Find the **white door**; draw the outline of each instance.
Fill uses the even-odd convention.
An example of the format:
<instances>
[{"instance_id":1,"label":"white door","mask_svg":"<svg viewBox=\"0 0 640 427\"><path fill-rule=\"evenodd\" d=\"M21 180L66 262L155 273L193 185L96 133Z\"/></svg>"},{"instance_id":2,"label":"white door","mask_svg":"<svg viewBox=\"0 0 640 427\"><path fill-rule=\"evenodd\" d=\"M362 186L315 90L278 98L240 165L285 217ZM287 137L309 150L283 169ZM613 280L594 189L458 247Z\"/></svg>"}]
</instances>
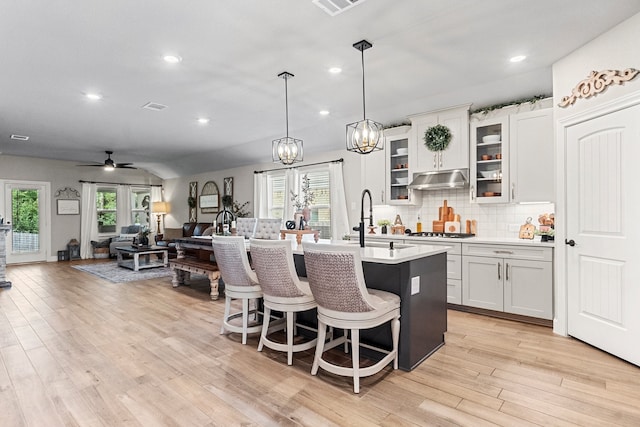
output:
<instances>
[{"instance_id":1,"label":"white door","mask_svg":"<svg viewBox=\"0 0 640 427\"><path fill-rule=\"evenodd\" d=\"M12 230L7 234L7 264L16 263L46 261L49 230L47 229L48 219L47 212L49 211L48 194L49 183L5 181L4 189L5 201L5 223L12 225Z\"/></svg>"},{"instance_id":2,"label":"white door","mask_svg":"<svg viewBox=\"0 0 640 427\"><path fill-rule=\"evenodd\" d=\"M637 248L640 243L640 203L638 199L638 185L640 149L640 104L572 126L567 129L566 213L567 233L566 245L568 304L568 334L640 366L640 313L637 306L640 299L640 265Z\"/></svg>"}]
</instances>

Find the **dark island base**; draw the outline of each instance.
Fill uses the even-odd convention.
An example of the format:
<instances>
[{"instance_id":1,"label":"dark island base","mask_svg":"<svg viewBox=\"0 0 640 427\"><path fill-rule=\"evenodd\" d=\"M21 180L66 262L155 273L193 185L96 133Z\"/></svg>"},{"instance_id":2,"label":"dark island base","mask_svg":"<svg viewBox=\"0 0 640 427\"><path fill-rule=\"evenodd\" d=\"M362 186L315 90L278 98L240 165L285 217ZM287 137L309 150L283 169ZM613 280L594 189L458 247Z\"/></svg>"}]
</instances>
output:
<instances>
[{"instance_id":1,"label":"dark island base","mask_svg":"<svg viewBox=\"0 0 640 427\"><path fill-rule=\"evenodd\" d=\"M9 281L0 281L0 288L10 288L12 285L13 284Z\"/></svg>"},{"instance_id":2,"label":"dark island base","mask_svg":"<svg viewBox=\"0 0 640 427\"><path fill-rule=\"evenodd\" d=\"M447 329L446 276L446 252L428 257L399 264L387 264L364 262L363 267L367 287L391 292L401 297L401 322L399 346L399 368L409 372L444 344L444 334ZM390 325L385 325L361 332L361 342L388 349L392 347ZM303 255L294 255L298 275L306 277ZM300 320L309 324L316 325L315 312L300 314ZM380 353L361 348L362 355L374 359L381 359ZM412 278L414 277L414 292L412 296ZM415 284L419 279L419 285Z\"/></svg>"}]
</instances>

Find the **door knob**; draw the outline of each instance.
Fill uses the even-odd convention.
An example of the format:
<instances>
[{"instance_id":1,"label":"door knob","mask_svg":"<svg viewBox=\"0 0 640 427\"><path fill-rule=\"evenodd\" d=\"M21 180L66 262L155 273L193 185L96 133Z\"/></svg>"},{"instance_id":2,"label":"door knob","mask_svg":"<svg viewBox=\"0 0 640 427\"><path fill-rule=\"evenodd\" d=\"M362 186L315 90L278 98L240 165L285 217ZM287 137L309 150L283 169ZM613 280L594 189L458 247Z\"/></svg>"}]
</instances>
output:
<instances>
[{"instance_id":1,"label":"door knob","mask_svg":"<svg viewBox=\"0 0 640 427\"><path fill-rule=\"evenodd\" d=\"M575 247L576 243L573 239L569 240L565 239L565 244L566 244L573 247L574 245Z\"/></svg>"}]
</instances>

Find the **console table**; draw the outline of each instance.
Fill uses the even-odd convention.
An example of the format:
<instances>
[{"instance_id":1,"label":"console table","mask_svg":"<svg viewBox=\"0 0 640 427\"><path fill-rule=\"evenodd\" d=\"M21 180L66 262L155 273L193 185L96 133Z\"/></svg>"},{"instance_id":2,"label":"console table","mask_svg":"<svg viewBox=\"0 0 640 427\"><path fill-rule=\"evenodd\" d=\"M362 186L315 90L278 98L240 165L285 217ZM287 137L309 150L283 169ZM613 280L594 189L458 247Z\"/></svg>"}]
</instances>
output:
<instances>
[{"instance_id":1,"label":"console table","mask_svg":"<svg viewBox=\"0 0 640 427\"><path fill-rule=\"evenodd\" d=\"M313 230L307 229L303 230L293 229L292 230L286 229L280 230L281 240L285 240L287 234L292 234L296 235L296 241L299 246L302 240L302 235L313 234L315 242L318 242L319 238L319 230Z\"/></svg>"},{"instance_id":2,"label":"console table","mask_svg":"<svg viewBox=\"0 0 640 427\"><path fill-rule=\"evenodd\" d=\"M6 280L6 237L7 233L11 230L11 225L5 224L0 224L0 288L8 288L12 286L11 282Z\"/></svg>"}]
</instances>

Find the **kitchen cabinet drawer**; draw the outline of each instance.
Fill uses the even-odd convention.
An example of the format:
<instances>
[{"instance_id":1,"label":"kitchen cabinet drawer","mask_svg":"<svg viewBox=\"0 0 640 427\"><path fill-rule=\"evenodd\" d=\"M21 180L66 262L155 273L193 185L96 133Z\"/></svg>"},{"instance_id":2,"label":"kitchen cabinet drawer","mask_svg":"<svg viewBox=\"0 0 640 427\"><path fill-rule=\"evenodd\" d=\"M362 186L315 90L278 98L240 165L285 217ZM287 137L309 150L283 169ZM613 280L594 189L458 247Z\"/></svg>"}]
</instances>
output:
<instances>
[{"instance_id":1,"label":"kitchen cabinet drawer","mask_svg":"<svg viewBox=\"0 0 640 427\"><path fill-rule=\"evenodd\" d=\"M469 243L462 243L462 252L463 256L478 256L499 258L512 259L517 259L541 261L552 261L553 253L553 249L548 247L523 246L507 245L477 244Z\"/></svg>"},{"instance_id":2,"label":"kitchen cabinet drawer","mask_svg":"<svg viewBox=\"0 0 640 427\"><path fill-rule=\"evenodd\" d=\"M447 279L447 302L451 304L455 304L462 305L462 280Z\"/></svg>"}]
</instances>

